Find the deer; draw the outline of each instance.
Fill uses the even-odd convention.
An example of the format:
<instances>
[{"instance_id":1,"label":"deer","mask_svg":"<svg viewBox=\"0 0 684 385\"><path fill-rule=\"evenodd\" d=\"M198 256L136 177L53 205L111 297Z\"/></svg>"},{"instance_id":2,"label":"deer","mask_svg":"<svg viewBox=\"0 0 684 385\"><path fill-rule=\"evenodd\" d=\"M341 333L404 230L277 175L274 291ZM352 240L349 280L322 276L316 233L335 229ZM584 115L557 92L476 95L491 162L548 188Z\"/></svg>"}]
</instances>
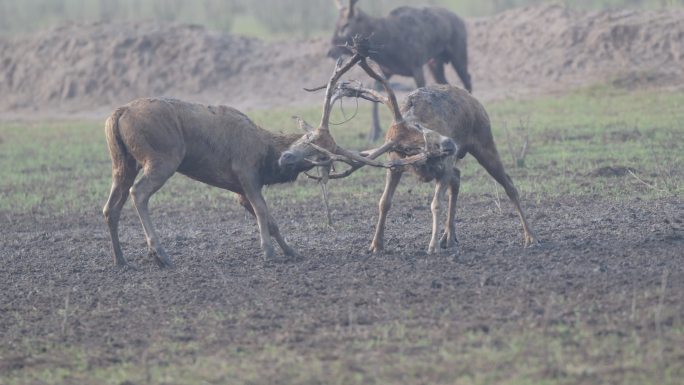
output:
<instances>
[{"instance_id":1,"label":"deer","mask_svg":"<svg viewBox=\"0 0 684 385\"><path fill-rule=\"evenodd\" d=\"M369 65L367 58L372 49L357 41L349 48L362 57L358 64L368 75L383 86L388 96L383 95L376 90L347 82L339 84L336 97L358 97L377 103L385 104L391 111L393 120L385 136L385 143L378 148L362 152L362 156L374 159L387 152L395 167L389 167L386 173L385 187L379 203L379 217L369 251L374 254L384 252L384 230L394 194L404 172L409 170L423 182L436 181L435 192L431 203L432 231L427 254L437 254L442 249L449 249L458 244L455 227L455 216L457 199L460 187L460 171L457 167L458 161L470 153L498 183L502 185L518 213L523 229L524 248L539 243L530 227L520 203L519 194L512 180L505 171L493 139L490 120L483 105L465 89L449 85L436 85L420 88L410 93L401 108L388 81ZM427 130L437 135L454 140L455 148L441 156L427 157L420 149L421 141L417 132ZM449 197L446 224L443 234L438 239L441 202L448 190ZM329 174L328 179L344 178L364 165L358 162L346 171Z\"/></svg>"},{"instance_id":2,"label":"deer","mask_svg":"<svg viewBox=\"0 0 684 385\"><path fill-rule=\"evenodd\" d=\"M240 111L226 106L207 106L169 98L140 98L116 109L105 122L105 134L112 163L112 186L103 214L110 233L114 258L117 266L130 266L123 255L118 234L118 227L121 211L130 194L145 234L149 254L160 268L173 267L173 262L161 244L150 218L148 204L150 197L163 186L168 179L177 172L195 180L236 193L239 203L256 218L261 239L261 247L266 258L273 258L274 252L270 236L274 237L286 256L297 258L297 253L283 238L276 223L270 214L261 190L264 185L289 182L296 179L298 172L294 169L285 170L278 167L277 160L281 151L299 138L301 134L276 134L259 127ZM142 176L135 180L142 169Z\"/></svg>"},{"instance_id":3,"label":"deer","mask_svg":"<svg viewBox=\"0 0 684 385\"><path fill-rule=\"evenodd\" d=\"M467 31L464 21L451 11L438 7L415 8L406 6L399 7L391 11L388 16L379 18L373 17L363 12L356 4L359 0L349 0L348 5L343 6L340 0L336 0L339 15L331 41L332 47L328 52L329 57L336 58L349 53L349 47L354 37L369 38L374 48L369 57L378 64L384 77L389 80L394 75L413 77L417 88L425 87L426 83L422 65L427 65L436 83L447 84L444 67L450 62L468 92L472 92L472 82L468 70ZM372 126L367 139L371 142L376 141L381 135L378 105L374 103L372 109ZM380 83L376 82L375 89L380 88Z\"/></svg>"}]
</instances>

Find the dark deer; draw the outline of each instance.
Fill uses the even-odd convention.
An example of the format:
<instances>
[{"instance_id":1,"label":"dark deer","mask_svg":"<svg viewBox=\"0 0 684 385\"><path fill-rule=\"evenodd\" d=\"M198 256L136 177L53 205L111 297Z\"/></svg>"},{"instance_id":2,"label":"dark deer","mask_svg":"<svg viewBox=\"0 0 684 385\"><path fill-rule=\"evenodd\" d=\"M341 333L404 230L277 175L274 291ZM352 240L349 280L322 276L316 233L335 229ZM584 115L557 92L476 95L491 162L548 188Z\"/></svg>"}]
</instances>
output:
<instances>
[{"instance_id":1,"label":"dark deer","mask_svg":"<svg viewBox=\"0 0 684 385\"><path fill-rule=\"evenodd\" d=\"M422 65L427 64L436 82L440 84L447 84L444 68L450 62L467 90L472 93L472 86L468 69L467 36L465 24L457 15L445 9L436 7L416 8L403 6L395 9L386 17L382 18L371 17L355 6L358 0L349 0L348 7L343 7L338 0L339 15L332 41L333 46L327 54L334 58L349 53L348 46L356 36L369 38L374 50L369 53L371 59L379 64L383 75L387 79L394 75L413 77L418 88L426 86ZM380 137L381 133L377 104L373 105L373 123L369 136L369 141L375 141Z\"/></svg>"},{"instance_id":2,"label":"dark deer","mask_svg":"<svg viewBox=\"0 0 684 385\"><path fill-rule=\"evenodd\" d=\"M137 99L115 110L106 122L105 131L112 163L112 189L103 212L110 231L115 262L120 266L128 265L119 244L118 225L121 210L130 193L143 226L150 254L160 267L172 266L172 262L162 246L151 222L148 207L149 198L176 172L213 186L237 193L239 203L256 217L261 237L261 246L267 259L273 257L272 235L287 256L296 256L296 252L286 243L269 211L261 192L262 186L293 181L301 170L280 168L277 163L279 153L300 138L300 134L274 134L255 125L247 116L235 109L223 106L207 106L171 99L158 98L154 99ZM135 179L141 169L143 174L136 183Z\"/></svg>"}]
</instances>

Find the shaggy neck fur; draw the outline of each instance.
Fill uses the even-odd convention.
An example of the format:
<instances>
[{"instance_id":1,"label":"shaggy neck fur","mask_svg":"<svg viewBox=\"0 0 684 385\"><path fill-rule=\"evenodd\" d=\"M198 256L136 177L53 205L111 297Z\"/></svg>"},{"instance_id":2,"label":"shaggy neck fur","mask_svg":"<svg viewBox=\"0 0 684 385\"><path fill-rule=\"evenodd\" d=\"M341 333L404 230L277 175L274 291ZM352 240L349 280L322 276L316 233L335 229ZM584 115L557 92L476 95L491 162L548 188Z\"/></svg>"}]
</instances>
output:
<instances>
[{"instance_id":1,"label":"shaggy neck fur","mask_svg":"<svg viewBox=\"0 0 684 385\"><path fill-rule=\"evenodd\" d=\"M284 169L279 166L278 160L282 152L288 149L291 144L301 138L302 134L277 134L267 131L268 139L269 144L266 157L262 166L262 184L267 185L291 182L295 180L300 172L307 170Z\"/></svg>"}]
</instances>

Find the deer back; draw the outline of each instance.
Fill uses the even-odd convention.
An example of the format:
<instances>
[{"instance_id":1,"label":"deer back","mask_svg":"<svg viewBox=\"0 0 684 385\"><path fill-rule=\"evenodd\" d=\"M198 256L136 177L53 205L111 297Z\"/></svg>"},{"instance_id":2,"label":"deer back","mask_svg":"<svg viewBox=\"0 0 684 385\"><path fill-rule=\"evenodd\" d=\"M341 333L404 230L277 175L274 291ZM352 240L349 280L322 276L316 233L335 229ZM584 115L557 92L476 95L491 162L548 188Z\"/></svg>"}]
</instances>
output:
<instances>
[{"instance_id":1,"label":"deer back","mask_svg":"<svg viewBox=\"0 0 684 385\"><path fill-rule=\"evenodd\" d=\"M209 106L172 99L158 98L154 99L138 99L125 106L125 110L119 119L119 134L123 143L141 167L151 162L173 164L177 164L177 171L197 180L216 186L239 192L240 173L252 173L255 178L263 184L276 183L296 178L296 175L281 175L277 163L280 152L300 136L296 135L280 135L272 133L257 126L245 115L234 108L223 106Z\"/></svg>"},{"instance_id":2,"label":"deer back","mask_svg":"<svg viewBox=\"0 0 684 385\"><path fill-rule=\"evenodd\" d=\"M341 8L340 14L332 40L333 47L328 55L336 57L346 52L340 46L351 43L356 35L369 38L374 50L369 57L375 61L381 66L386 75L393 74L408 76L412 76L413 69L422 65L432 58L441 54L458 39L466 41L466 32L465 25L459 17L448 10L436 7L419 8L409 7L400 7L394 10L386 18L376 18L368 15L357 7L350 17L347 8Z\"/></svg>"},{"instance_id":3,"label":"deer back","mask_svg":"<svg viewBox=\"0 0 684 385\"><path fill-rule=\"evenodd\" d=\"M482 104L467 91L462 88L450 85L433 85L420 88L410 93L402 105L402 113L408 123L419 124L423 126L453 139L461 150L466 150L469 146L479 143L484 139L491 137L491 126L489 117Z\"/></svg>"}]
</instances>

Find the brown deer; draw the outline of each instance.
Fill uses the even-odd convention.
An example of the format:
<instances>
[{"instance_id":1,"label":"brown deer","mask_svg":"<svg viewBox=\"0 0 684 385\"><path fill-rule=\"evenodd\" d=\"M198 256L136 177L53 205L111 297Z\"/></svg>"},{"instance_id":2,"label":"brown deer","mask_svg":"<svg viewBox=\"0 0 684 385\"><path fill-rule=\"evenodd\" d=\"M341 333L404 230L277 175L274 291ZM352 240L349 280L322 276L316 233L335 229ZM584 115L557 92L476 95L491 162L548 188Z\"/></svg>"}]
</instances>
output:
<instances>
[{"instance_id":1,"label":"brown deer","mask_svg":"<svg viewBox=\"0 0 684 385\"><path fill-rule=\"evenodd\" d=\"M332 39L332 46L327 55L336 58L349 52L348 46L356 36L369 38L374 49L369 55L380 67L383 75L387 79L394 75L413 77L418 88L426 86L422 65L427 64L436 82L440 84L447 84L444 69L445 64L451 63L466 89L472 93L472 84L468 70L467 33L464 21L455 14L445 9L437 7L416 8L404 6L395 9L385 18L376 18L368 15L355 5L359 0L349 0L348 6L344 7L338 0L339 16ZM373 123L368 139L373 142L380 137L381 133L377 104L373 104Z\"/></svg>"},{"instance_id":2,"label":"brown deer","mask_svg":"<svg viewBox=\"0 0 684 385\"><path fill-rule=\"evenodd\" d=\"M483 106L468 92L462 88L446 85L436 85L428 87L420 88L408 95L400 110L393 104L393 114L399 114L409 123L424 126L453 139L458 147L456 155L408 167L423 181L436 180L436 187L431 207L433 217L432 234L428 250L429 254L438 252L438 221L440 210L440 200L448 189L449 199L446 227L439 243L439 247L446 249L456 244L455 219L456 202L460 185L460 172L456 166L457 161L469 153L474 157L497 182L501 184L518 212L523 229L524 245L526 247L538 242L530 228L519 200L519 194L512 181L505 171L492 136L490 120ZM375 252L383 250L384 227L394 192L406 167L387 170L385 189L379 203L379 218L374 237L369 250ZM387 82L369 67L365 66L367 73L383 84L388 94L392 92ZM395 125L388 130L386 138L390 140L397 137ZM406 155L399 151L394 151L390 153L390 158L400 158ZM362 91L357 88L354 92L370 92L371 90Z\"/></svg>"},{"instance_id":3,"label":"brown deer","mask_svg":"<svg viewBox=\"0 0 684 385\"><path fill-rule=\"evenodd\" d=\"M172 266L172 261L162 246L152 224L148 209L149 198L176 172L213 186L235 192L241 205L256 217L261 237L261 246L266 257L271 258L274 253L270 238L274 237L286 255L296 257L296 252L287 244L270 214L261 192L262 186L293 181L301 170L280 168L277 164L279 154L302 135L298 134L274 134L255 125L247 116L235 109L224 106L208 106L171 99L155 98L135 100L117 109L106 121L105 132L112 163L112 183L111 192L103 211L110 232L115 262L120 266L128 265L119 243L118 226L121 210L130 193L143 226L150 254L161 268ZM143 177L134 182L141 169Z\"/></svg>"},{"instance_id":4,"label":"brown deer","mask_svg":"<svg viewBox=\"0 0 684 385\"><path fill-rule=\"evenodd\" d=\"M456 245L455 217L456 203L460 185L460 172L456 167L457 161L470 153L504 189L517 210L522 224L525 248L537 242L529 226L519 201L519 194L512 181L505 171L494 142L489 118L483 106L466 90L446 84L420 88L409 95L400 109L394 93L386 80L366 63L368 47L359 47L356 43L350 48L364 57L358 63L369 75L384 86L388 97L383 96L374 90L343 83L338 86L337 97L359 97L388 105L393 115L393 122L386 134L385 144L379 148L365 153L372 160L386 151L397 166L387 170L385 189L379 203L379 217L375 234L370 247L371 252L381 252L384 248L384 229L392 198L404 172L409 169L425 182L435 180L437 184L431 207L433 218L431 238L428 253L437 253L440 247L445 249ZM428 127L433 132L444 137L452 138L456 145L455 156L430 157L422 156L418 162L420 140L412 126L424 130ZM440 201L448 189L449 201L446 228L438 242ZM357 163L347 171L330 175L331 179L346 177L361 166Z\"/></svg>"}]
</instances>

